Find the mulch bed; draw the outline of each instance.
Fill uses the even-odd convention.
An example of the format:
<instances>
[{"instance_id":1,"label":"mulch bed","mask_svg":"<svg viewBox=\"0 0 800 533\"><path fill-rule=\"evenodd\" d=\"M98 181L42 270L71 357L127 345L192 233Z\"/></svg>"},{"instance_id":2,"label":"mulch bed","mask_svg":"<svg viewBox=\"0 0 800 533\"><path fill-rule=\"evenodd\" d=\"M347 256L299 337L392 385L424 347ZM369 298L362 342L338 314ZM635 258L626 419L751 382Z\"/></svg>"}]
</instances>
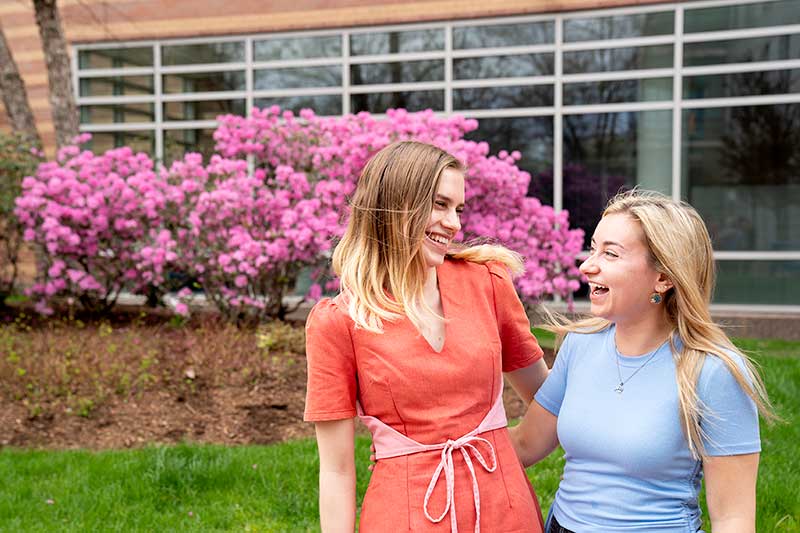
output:
<instances>
[{"instance_id":1,"label":"mulch bed","mask_svg":"<svg viewBox=\"0 0 800 533\"><path fill-rule=\"evenodd\" d=\"M232 445L266 444L313 436L313 426L302 421L306 379L306 364L301 337L294 336L270 356L258 355L256 331L242 332L215 321L173 327L167 315L139 310L129 311L95 323L89 318L81 319L87 334L81 333L80 346L89 346L95 351L104 349L99 342L113 342L123 346L136 326L142 328L142 350L159 351L156 365L149 369L152 378L146 386L133 387L124 393L105 393L95 397L78 376L94 375L94 389L113 388L113 383L98 381L105 363L114 358L75 359L71 364L87 368L69 382L66 394L56 387L43 387L42 382L58 376L56 364L31 366L24 378L14 374L6 353L0 353L0 379L9 381L0 388L0 446L55 449L84 448L96 450L189 442ZM28 319L29 329L17 334L31 336L31 346L41 346L37 335L47 335L47 342L73 343L72 329L57 329L61 334L47 333L46 323L34 317ZM508 386L504 395L508 417L520 417L525 407ZM7 386L8 382L25 379L44 390L60 390L60 394L27 395L25 388ZM82 393L92 408L81 411L70 401ZM139 355L135 354L127 359L120 353L120 359L134 375ZM98 337L92 332L96 323L106 326L113 333ZM59 350L45 350L39 357L59 358ZM0 314L0 328L7 328L14 320ZM294 324L294 332L302 334L302 324ZM230 346L231 354L219 354Z\"/></svg>"}]
</instances>

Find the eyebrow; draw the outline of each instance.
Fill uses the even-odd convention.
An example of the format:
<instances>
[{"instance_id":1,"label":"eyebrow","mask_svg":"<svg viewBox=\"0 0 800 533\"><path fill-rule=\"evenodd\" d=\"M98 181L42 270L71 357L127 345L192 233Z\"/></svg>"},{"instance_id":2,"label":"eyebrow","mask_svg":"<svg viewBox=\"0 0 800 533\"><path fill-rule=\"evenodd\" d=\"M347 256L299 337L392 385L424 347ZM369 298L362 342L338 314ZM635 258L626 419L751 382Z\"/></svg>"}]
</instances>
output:
<instances>
[{"instance_id":1,"label":"eyebrow","mask_svg":"<svg viewBox=\"0 0 800 533\"><path fill-rule=\"evenodd\" d=\"M439 194L441 193L436 193L434 199L439 199L444 200L449 203L452 203L452 199L449 197L445 195ZM456 207L464 207L465 203L461 203Z\"/></svg>"},{"instance_id":2,"label":"eyebrow","mask_svg":"<svg viewBox=\"0 0 800 533\"><path fill-rule=\"evenodd\" d=\"M615 241L611 241L607 240L602 243L605 246L617 246L623 249L625 249L625 247L621 244ZM591 240L591 244L595 244L595 240L593 237Z\"/></svg>"}]
</instances>

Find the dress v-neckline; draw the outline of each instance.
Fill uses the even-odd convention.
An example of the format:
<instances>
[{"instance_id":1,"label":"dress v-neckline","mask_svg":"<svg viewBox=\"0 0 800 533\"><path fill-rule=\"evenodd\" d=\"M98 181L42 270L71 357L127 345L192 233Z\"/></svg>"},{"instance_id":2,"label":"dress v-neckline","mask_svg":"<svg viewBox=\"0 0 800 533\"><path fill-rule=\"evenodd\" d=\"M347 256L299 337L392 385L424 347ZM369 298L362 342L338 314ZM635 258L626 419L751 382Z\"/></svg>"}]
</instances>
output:
<instances>
[{"instance_id":1,"label":"dress v-neckline","mask_svg":"<svg viewBox=\"0 0 800 533\"><path fill-rule=\"evenodd\" d=\"M410 325L417 333L421 337L423 341L431 351L437 354L441 354L444 350L446 346L448 337L447 318L447 311L445 301L445 290L444 292L441 276L440 267L444 265L440 265L435 268L437 280L437 288L439 292L439 295L442 308L442 316L444 319L443 328L444 326L444 333L441 347L438 351L430 341L414 324L409 321Z\"/></svg>"}]
</instances>

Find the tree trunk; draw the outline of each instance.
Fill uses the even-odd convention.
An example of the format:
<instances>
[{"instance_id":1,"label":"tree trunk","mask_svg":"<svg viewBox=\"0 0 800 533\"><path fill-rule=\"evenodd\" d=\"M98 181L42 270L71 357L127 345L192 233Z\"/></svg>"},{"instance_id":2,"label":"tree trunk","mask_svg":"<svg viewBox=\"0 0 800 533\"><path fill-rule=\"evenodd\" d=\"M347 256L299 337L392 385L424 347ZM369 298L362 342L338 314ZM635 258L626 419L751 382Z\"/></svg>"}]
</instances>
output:
<instances>
[{"instance_id":1,"label":"tree trunk","mask_svg":"<svg viewBox=\"0 0 800 533\"><path fill-rule=\"evenodd\" d=\"M31 143L41 146L41 141L37 131L33 114L28 101L25 84L20 74L17 66L12 56L6 40L2 26L0 26L0 90L5 108L10 119L13 129L21 134Z\"/></svg>"},{"instance_id":2,"label":"tree trunk","mask_svg":"<svg viewBox=\"0 0 800 533\"><path fill-rule=\"evenodd\" d=\"M33 0L37 25L39 29L48 72L49 86L49 95L56 137L56 141L59 148L70 144L79 131L79 124L76 104L72 85L71 66L56 0Z\"/></svg>"}]
</instances>

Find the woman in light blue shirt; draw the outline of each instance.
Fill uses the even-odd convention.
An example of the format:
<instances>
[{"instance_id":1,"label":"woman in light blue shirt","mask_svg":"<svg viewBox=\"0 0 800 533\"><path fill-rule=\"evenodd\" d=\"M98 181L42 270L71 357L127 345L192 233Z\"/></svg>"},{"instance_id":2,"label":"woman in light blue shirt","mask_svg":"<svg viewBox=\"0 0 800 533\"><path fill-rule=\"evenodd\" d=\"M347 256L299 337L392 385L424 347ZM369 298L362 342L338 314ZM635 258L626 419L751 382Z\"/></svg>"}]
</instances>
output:
<instances>
[{"instance_id":1,"label":"woman in light blue shirt","mask_svg":"<svg viewBox=\"0 0 800 533\"><path fill-rule=\"evenodd\" d=\"M702 522L698 501L701 479L705 478L708 509L714 533L755 531L756 481L760 449L758 413L773 417L762 382L746 356L736 349L721 329L711 321L709 306L714 283L713 249L705 225L695 209L656 193L633 191L619 195L610 201L592 238L591 254L580 267L590 285L591 319L561 323L553 329L566 336L549 377L537 393L521 424L512 430L512 440L525 467L536 462L561 444L565 452L566 467L547 522L548 533L593 532L698 532Z\"/></svg>"}]
</instances>

